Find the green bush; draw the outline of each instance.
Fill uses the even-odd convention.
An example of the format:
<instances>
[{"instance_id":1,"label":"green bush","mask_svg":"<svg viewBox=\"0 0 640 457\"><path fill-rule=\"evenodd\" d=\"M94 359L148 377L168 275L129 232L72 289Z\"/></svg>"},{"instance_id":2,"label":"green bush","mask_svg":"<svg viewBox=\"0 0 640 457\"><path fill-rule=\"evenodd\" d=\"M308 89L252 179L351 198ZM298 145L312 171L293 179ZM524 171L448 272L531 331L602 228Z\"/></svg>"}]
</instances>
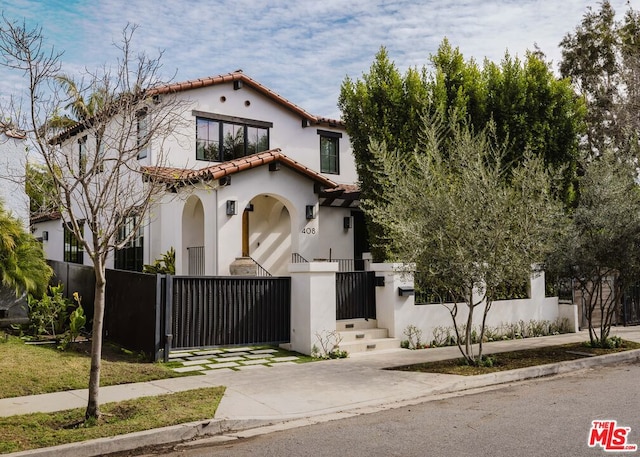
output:
<instances>
[{"instance_id":1,"label":"green bush","mask_svg":"<svg viewBox=\"0 0 640 457\"><path fill-rule=\"evenodd\" d=\"M59 284L55 286L49 286L49 293L38 299L28 295L29 314L30 322L27 326L27 333L31 336L38 338L47 337L52 337L60 340L59 349L66 349L70 343L76 341L85 325L87 320L81 305L81 298L76 291L73 295L76 304L63 296L63 285Z\"/></svg>"},{"instance_id":2,"label":"green bush","mask_svg":"<svg viewBox=\"0 0 640 457\"><path fill-rule=\"evenodd\" d=\"M68 315L69 317L68 309L72 306L69 300L63 297L63 285L60 284L56 286L49 286L49 293L38 299L30 295L28 296L29 314L30 321L28 329L29 334L37 337L44 336L51 336L55 337L65 332Z\"/></svg>"}]
</instances>

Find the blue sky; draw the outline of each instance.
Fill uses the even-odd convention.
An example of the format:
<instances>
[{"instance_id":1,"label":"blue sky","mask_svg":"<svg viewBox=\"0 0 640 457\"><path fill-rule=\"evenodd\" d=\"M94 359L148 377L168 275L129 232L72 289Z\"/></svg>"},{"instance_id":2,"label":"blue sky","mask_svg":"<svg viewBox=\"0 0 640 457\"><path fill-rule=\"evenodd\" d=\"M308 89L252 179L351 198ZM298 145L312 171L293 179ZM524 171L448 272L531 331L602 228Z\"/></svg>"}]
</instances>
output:
<instances>
[{"instance_id":1,"label":"blue sky","mask_svg":"<svg viewBox=\"0 0 640 457\"><path fill-rule=\"evenodd\" d=\"M165 77L178 81L220 74L242 69L245 73L313 114L337 118L341 115L336 105L341 83L347 75L354 79L367 72L379 47L385 46L396 65L403 73L409 66L425 66L445 35L467 58L500 60L507 49L513 55L521 56L536 43L556 67L561 57L558 44L564 35L578 26L587 7L600 8L596 1L576 0L266 0L0 0L0 9L8 18L25 19L29 24L40 25L48 43L64 53L62 60L65 73L78 76L85 68L94 69L105 64L113 64L118 54L114 46L127 22L139 25L133 40L134 48L152 55L164 50L162 60ZM619 17L625 12L627 0L610 0ZM9 81L0 68L0 92L12 91ZM640 0L634 0L630 2L637 10Z\"/></svg>"}]
</instances>

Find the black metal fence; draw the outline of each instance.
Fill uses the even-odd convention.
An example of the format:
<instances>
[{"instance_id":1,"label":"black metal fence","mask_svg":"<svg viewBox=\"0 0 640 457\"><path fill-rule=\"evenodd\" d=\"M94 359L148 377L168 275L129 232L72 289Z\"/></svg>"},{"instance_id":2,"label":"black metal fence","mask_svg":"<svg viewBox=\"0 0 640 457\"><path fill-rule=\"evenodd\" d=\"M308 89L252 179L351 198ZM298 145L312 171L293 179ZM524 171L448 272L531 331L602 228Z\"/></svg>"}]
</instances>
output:
<instances>
[{"instance_id":1,"label":"black metal fence","mask_svg":"<svg viewBox=\"0 0 640 457\"><path fill-rule=\"evenodd\" d=\"M88 319L92 319L93 315L93 307L95 292L95 277L93 268L88 266L67 262L48 260L48 264L52 267L54 274L50 281L54 286L59 283L63 284L63 296L71 300L73 292L77 292L82 298L83 307Z\"/></svg>"},{"instance_id":2,"label":"black metal fence","mask_svg":"<svg viewBox=\"0 0 640 457\"><path fill-rule=\"evenodd\" d=\"M625 291L622 300L622 309L620 323L624 325L636 325L640 324L640 283L636 283Z\"/></svg>"},{"instance_id":3,"label":"black metal fence","mask_svg":"<svg viewBox=\"0 0 640 457\"><path fill-rule=\"evenodd\" d=\"M104 333L107 338L131 350L142 352L156 359L159 346L157 329L161 322L161 286L162 276L119 270L106 270L106 287L104 325Z\"/></svg>"},{"instance_id":4,"label":"black metal fence","mask_svg":"<svg viewBox=\"0 0 640 457\"><path fill-rule=\"evenodd\" d=\"M276 343L288 342L290 338L291 281L289 277L192 277L155 275L119 270L107 270L104 331L108 339L131 350L143 352L153 360L168 356L170 349L236 345ZM88 317L93 315L95 276L92 267L50 260L54 273L53 284L63 283L67 298L77 291L83 298L82 303Z\"/></svg>"},{"instance_id":5,"label":"black metal fence","mask_svg":"<svg viewBox=\"0 0 640 457\"><path fill-rule=\"evenodd\" d=\"M336 318L339 320L361 318L376 318L375 272L367 272L359 271L357 272L340 272L336 273Z\"/></svg>"},{"instance_id":6,"label":"black metal fence","mask_svg":"<svg viewBox=\"0 0 640 457\"><path fill-rule=\"evenodd\" d=\"M121 345L130 350L143 352L150 358L156 359L158 351L161 347L158 340L159 336L157 330L161 323L162 287L162 276L119 270L106 269L106 276L104 326L104 335L111 341ZM75 291L82 297L83 308L89 320L93 319L95 292L95 275L92 267L76 264L50 260L48 262L55 272L51 283L62 283L64 287L64 296L70 298Z\"/></svg>"},{"instance_id":7,"label":"black metal fence","mask_svg":"<svg viewBox=\"0 0 640 457\"><path fill-rule=\"evenodd\" d=\"M243 278L221 277L168 277L168 288L172 296L171 322L165 322L165 328L171 330L172 349L214 346L288 342L290 338L290 311L291 283L289 277L271 277Z\"/></svg>"}]
</instances>

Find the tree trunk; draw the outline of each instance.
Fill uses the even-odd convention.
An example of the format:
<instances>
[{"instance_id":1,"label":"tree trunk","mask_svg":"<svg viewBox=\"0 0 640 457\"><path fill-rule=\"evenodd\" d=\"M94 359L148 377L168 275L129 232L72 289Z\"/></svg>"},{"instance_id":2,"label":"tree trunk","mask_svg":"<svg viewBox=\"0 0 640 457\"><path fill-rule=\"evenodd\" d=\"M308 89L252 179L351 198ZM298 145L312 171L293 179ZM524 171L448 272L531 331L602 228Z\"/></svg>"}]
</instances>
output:
<instances>
[{"instance_id":1,"label":"tree trunk","mask_svg":"<svg viewBox=\"0 0 640 457\"><path fill-rule=\"evenodd\" d=\"M92 418L96 419L100 417L99 402L99 396L102 344L103 324L105 304L105 290L106 280L105 267L104 263L98 260L94 262L95 275L96 279L95 284L95 291L94 312L92 330L91 361L89 384L88 404L85 415L86 420Z\"/></svg>"},{"instance_id":2,"label":"tree trunk","mask_svg":"<svg viewBox=\"0 0 640 457\"><path fill-rule=\"evenodd\" d=\"M485 294L485 306L480 330L478 346L478 356L477 358L478 362L482 362L483 350L483 340L485 332L486 326L486 320L490 309L492 304L492 300L490 300Z\"/></svg>"}]
</instances>

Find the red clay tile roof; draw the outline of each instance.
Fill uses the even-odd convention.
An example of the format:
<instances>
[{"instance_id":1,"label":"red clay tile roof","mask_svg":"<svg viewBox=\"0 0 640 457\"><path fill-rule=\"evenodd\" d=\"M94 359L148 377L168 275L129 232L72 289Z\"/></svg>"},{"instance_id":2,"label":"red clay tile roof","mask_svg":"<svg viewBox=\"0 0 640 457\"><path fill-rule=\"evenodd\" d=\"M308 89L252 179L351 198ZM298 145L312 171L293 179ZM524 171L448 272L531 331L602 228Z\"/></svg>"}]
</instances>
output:
<instances>
[{"instance_id":1,"label":"red clay tile roof","mask_svg":"<svg viewBox=\"0 0 640 457\"><path fill-rule=\"evenodd\" d=\"M174 93L201 88L234 81L239 81L251 87L258 92L270 98L288 109L301 116L301 117L317 124L323 124L338 127L344 127L343 121L313 115L246 75L240 70L231 73L164 85L153 88L146 92L150 96L170 93Z\"/></svg>"},{"instance_id":2,"label":"red clay tile roof","mask_svg":"<svg viewBox=\"0 0 640 457\"><path fill-rule=\"evenodd\" d=\"M53 211L53 212L35 215L31 216L30 220L31 224L36 223L61 219L62 217L61 213L57 211Z\"/></svg>"},{"instance_id":3,"label":"red clay tile roof","mask_svg":"<svg viewBox=\"0 0 640 457\"><path fill-rule=\"evenodd\" d=\"M344 121L313 115L278 94L245 74L240 70L231 73L164 85L157 86L146 91L146 95L152 97L156 95L181 92L194 89L201 88L234 81L240 81L266 96L305 119L318 125L323 125L340 128L345 128ZM91 119L83 123L78 123L66 129L49 141L53 144L58 143L87 129L91 123Z\"/></svg>"},{"instance_id":4,"label":"red clay tile roof","mask_svg":"<svg viewBox=\"0 0 640 457\"><path fill-rule=\"evenodd\" d=\"M307 167L283 154L280 149L273 149L230 161L197 170L166 167L143 167L143 172L147 175L155 178L167 183L171 183L179 185L185 185L201 181L217 180L223 177L228 176L249 169L255 168L273 162L278 162L304 175L317 182L326 188L334 188L338 186L337 184L323 175Z\"/></svg>"}]
</instances>

